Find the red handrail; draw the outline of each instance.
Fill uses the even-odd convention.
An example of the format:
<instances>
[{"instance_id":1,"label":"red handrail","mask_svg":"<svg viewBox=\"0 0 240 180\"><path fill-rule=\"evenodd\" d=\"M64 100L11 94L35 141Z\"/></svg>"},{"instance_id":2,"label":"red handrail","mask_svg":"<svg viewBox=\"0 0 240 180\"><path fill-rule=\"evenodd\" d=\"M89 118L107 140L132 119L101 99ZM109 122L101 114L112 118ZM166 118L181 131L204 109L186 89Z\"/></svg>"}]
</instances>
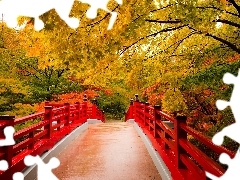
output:
<instances>
[{"instance_id":1,"label":"red handrail","mask_svg":"<svg viewBox=\"0 0 240 180\"><path fill-rule=\"evenodd\" d=\"M94 103L92 107L88 107L86 97L82 103L68 104L70 103L60 104L52 104L48 102L45 103L45 111L27 116L15 119L15 116L0 116L0 139L5 139L3 132L4 128L8 126L14 126L18 124L26 123L35 119L40 120L36 123L26 128L21 129L14 133L14 138L17 144L10 146L4 147L0 147L0 160L5 160L9 163L9 168L5 171L0 171L0 179L12 179L13 172L20 172L26 167L23 161L25 156L30 154L33 155L40 155L49 150L59 141L65 136L70 133L76 128L87 121L88 117L89 118L95 118L104 122L105 120L104 114ZM92 115L96 115L95 117Z\"/></svg>"},{"instance_id":2,"label":"red handrail","mask_svg":"<svg viewBox=\"0 0 240 180\"><path fill-rule=\"evenodd\" d=\"M212 143L211 139L205 136L201 133L188 126L186 122L187 118L186 116L178 116L174 118L161 111L161 107L157 105L151 106L147 103L139 102L137 94L134 102L131 101L129 108L125 115L125 122L129 119L134 119L137 124L143 129L144 133L148 136L151 141L153 146L158 152L168 167L174 180L183 180L187 179L204 180L206 179L205 170L213 174L218 177L224 174L225 170L218 164L209 157L202 151L196 146L192 144L189 140L188 135L190 135L197 140L202 143L214 152L219 155L222 153L227 153L232 159L235 155L235 153L221 146L218 146Z\"/></svg>"}]
</instances>

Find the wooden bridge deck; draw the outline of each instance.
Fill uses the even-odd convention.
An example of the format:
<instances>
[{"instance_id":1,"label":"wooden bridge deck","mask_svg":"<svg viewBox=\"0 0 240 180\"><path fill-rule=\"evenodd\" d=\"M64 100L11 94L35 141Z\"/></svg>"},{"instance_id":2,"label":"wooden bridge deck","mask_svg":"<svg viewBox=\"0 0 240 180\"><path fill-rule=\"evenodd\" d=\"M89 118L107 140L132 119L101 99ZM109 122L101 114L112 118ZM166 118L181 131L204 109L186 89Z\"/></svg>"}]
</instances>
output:
<instances>
[{"instance_id":1,"label":"wooden bridge deck","mask_svg":"<svg viewBox=\"0 0 240 180\"><path fill-rule=\"evenodd\" d=\"M88 130L86 131L69 144L69 146L65 148L63 152L57 156L61 163L59 167L53 170L54 174L61 180L112 180L162 180L145 146L140 137L139 137L132 124L125 122L109 122L111 123L90 124Z\"/></svg>"}]
</instances>

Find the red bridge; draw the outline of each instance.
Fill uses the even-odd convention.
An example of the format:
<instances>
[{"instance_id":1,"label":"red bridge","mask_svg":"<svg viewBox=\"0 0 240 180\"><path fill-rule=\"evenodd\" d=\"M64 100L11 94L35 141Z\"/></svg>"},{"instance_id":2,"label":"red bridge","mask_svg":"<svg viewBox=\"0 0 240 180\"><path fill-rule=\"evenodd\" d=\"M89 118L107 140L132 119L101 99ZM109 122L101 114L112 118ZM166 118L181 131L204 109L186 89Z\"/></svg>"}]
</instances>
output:
<instances>
[{"instance_id":1,"label":"red bridge","mask_svg":"<svg viewBox=\"0 0 240 180\"><path fill-rule=\"evenodd\" d=\"M51 157L57 157L61 163L59 167L52 171L59 179L69 180L76 179L114 179L118 180L125 179L147 179L200 180L206 180L205 170L219 177L226 171L223 168L190 142L188 137L190 135L220 155L223 151L234 158L234 153L220 146L214 145L211 140L193 129L186 124L187 117L183 116L178 116L174 118L161 111L161 107L157 105L153 107L147 103L139 102L137 94L134 101L132 99L125 117L126 122L105 123L104 113L94 104L88 107L86 96L82 103L68 104L51 104L47 102L45 105L45 111L17 119L13 116L0 116L0 138L5 139L3 131L6 126L14 126L36 120L35 124L19 130L14 133L14 138L17 144L10 146L0 147L0 160L6 160L10 167L5 171L0 171L0 179L11 180L14 172L23 172L26 180L36 179L36 166L30 167L26 167L24 163L24 157L27 155L40 155L43 160L47 163Z\"/></svg>"}]
</instances>

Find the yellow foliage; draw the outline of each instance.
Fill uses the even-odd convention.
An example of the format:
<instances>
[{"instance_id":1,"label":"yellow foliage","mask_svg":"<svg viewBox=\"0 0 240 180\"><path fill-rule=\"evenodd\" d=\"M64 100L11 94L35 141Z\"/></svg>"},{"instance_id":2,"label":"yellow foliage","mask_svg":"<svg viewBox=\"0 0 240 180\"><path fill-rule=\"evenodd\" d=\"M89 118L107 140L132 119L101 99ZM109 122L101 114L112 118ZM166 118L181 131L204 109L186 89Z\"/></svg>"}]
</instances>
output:
<instances>
[{"instance_id":1,"label":"yellow foliage","mask_svg":"<svg viewBox=\"0 0 240 180\"><path fill-rule=\"evenodd\" d=\"M179 90L177 89L168 89L165 93L162 100L162 108L167 111L171 113L176 112L178 112L183 113L187 108L186 104L185 104L183 96Z\"/></svg>"},{"instance_id":2,"label":"yellow foliage","mask_svg":"<svg viewBox=\"0 0 240 180\"><path fill-rule=\"evenodd\" d=\"M35 109L34 106L33 106L29 104L16 103L15 105L14 103L13 110L9 112L5 112L5 114L12 115L16 117L17 118L22 117L35 113Z\"/></svg>"}]
</instances>

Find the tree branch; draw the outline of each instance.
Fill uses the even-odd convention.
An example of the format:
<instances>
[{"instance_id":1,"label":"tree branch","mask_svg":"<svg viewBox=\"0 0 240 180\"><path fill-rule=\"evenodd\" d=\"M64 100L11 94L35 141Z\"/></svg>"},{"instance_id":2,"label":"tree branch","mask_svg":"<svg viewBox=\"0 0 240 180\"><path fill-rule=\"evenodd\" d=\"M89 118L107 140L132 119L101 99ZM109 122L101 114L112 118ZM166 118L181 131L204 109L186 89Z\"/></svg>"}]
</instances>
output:
<instances>
[{"instance_id":1,"label":"tree branch","mask_svg":"<svg viewBox=\"0 0 240 180\"><path fill-rule=\"evenodd\" d=\"M227 20L221 19L217 19L219 20L215 20L212 22L219 22L230 25L235 27L240 28L240 24Z\"/></svg>"},{"instance_id":2,"label":"tree branch","mask_svg":"<svg viewBox=\"0 0 240 180\"><path fill-rule=\"evenodd\" d=\"M28 73L28 74L22 76L33 76L41 81L43 80L36 75L37 74L32 73L29 71L25 69L19 68Z\"/></svg>"},{"instance_id":3,"label":"tree branch","mask_svg":"<svg viewBox=\"0 0 240 180\"><path fill-rule=\"evenodd\" d=\"M134 45L138 43L140 41L144 39L146 39L150 37L155 36L161 33L166 32L174 31L179 29L183 29L181 28L185 27L189 25L181 25L183 26L173 27L169 27L161 30L155 33L148 35L145 37L143 37L138 40L129 46L125 47L120 53L121 56L123 53Z\"/></svg>"},{"instance_id":4,"label":"tree branch","mask_svg":"<svg viewBox=\"0 0 240 180\"><path fill-rule=\"evenodd\" d=\"M231 3L237 11L240 17L240 6L234 1L236 0L226 0Z\"/></svg>"},{"instance_id":5,"label":"tree branch","mask_svg":"<svg viewBox=\"0 0 240 180\"><path fill-rule=\"evenodd\" d=\"M177 45L174 50L174 53L178 47L179 47L182 42L190 37L195 34L197 33L194 31L192 31L192 32L187 35L187 36L176 42L171 45L165 49L161 51L160 51L157 53L153 55L148 57L148 58L152 58L157 55L169 49L175 45L177 44ZM179 56L184 56L182 55L177 55L173 54L170 56L168 57Z\"/></svg>"},{"instance_id":6,"label":"tree branch","mask_svg":"<svg viewBox=\"0 0 240 180\"><path fill-rule=\"evenodd\" d=\"M194 31L193 31L190 33L184 38L180 40L176 43L173 43L178 45L175 47L175 52L176 50L179 46L180 46L182 42L190 37L195 34L197 33Z\"/></svg>"},{"instance_id":7,"label":"tree branch","mask_svg":"<svg viewBox=\"0 0 240 180\"><path fill-rule=\"evenodd\" d=\"M57 75L58 73L57 77L60 78L64 72L66 70L64 69L60 69L62 70L57 70Z\"/></svg>"},{"instance_id":8,"label":"tree branch","mask_svg":"<svg viewBox=\"0 0 240 180\"><path fill-rule=\"evenodd\" d=\"M181 20L144 20L148 22L162 23L174 24L181 23Z\"/></svg>"},{"instance_id":9,"label":"tree branch","mask_svg":"<svg viewBox=\"0 0 240 180\"><path fill-rule=\"evenodd\" d=\"M201 31L199 31L192 27L188 26L188 28L196 31L197 33L202 34L208 37L211 37L216 40L226 45L234 51L238 53L240 53L240 49L234 44L222 38L221 38L209 33L205 33Z\"/></svg>"},{"instance_id":10,"label":"tree branch","mask_svg":"<svg viewBox=\"0 0 240 180\"><path fill-rule=\"evenodd\" d=\"M165 55L163 59L167 58L176 57L182 57L185 55L181 54L172 54L167 56L166 57ZM164 51L159 51L161 52L158 52L148 57L148 59L150 59L158 55Z\"/></svg>"},{"instance_id":11,"label":"tree branch","mask_svg":"<svg viewBox=\"0 0 240 180\"><path fill-rule=\"evenodd\" d=\"M239 17L239 15L229 11L223 10L219 8L213 6L209 6L205 7L204 7L199 6L195 8L202 9L212 9L227 13L228 14Z\"/></svg>"},{"instance_id":12,"label":"tree branch","mask_svg":"<svg viewBox=\"0 0 240 180\"><path fill-rule=\"evenodd\" d=\"M234 44L226 40L216 36L209 33L206 33L205 36L211 37L216 40L224 44L225 44L233 50L238 53L240 53L240 49Z\"/></svg>"},{"instance_id":13,"label":"tree branch","mask_svg":"<svg viewBox=\"0 0 240 180\"><path fill-rule=\"evenodd\" d=\"M102 21L107 18L110 14L111 13L107 13L103 18L93 23L86 25L89 26L93 26L100 23ZM118 5L111 11L115 11L119 6L120 8L120 5Z\"/></svg>"},{"instance_id":14,"label":"tree branch","mask_svg":"<svg viewBox=\"0 0 240 180\"><path fill-rule=\"evenodd\" d=\"M158 9L156 9L149 11L148 14L151 13L165 9L174 5L175 4L170 4L166 6ZM132 21L133 22L137 20L141 17L147 14L147 13L145 13L141 15L137 15L139 16Z\"/></svg>"},{"instance_id":15,"label":"tree branch","mask_svg":"<svg viewBox=\"0 0 240 180\"><path fill-rule=\"evenodd\" d=\"M44 74L40 71L42 70L39 70L35 67L32 65L28 63L24 62L24 64L31 68L33 68L36 72L37 73L42 74L42 75ZM37 64L37 63L36 62L36 64Z\"/></svg>"}]
</instances>

